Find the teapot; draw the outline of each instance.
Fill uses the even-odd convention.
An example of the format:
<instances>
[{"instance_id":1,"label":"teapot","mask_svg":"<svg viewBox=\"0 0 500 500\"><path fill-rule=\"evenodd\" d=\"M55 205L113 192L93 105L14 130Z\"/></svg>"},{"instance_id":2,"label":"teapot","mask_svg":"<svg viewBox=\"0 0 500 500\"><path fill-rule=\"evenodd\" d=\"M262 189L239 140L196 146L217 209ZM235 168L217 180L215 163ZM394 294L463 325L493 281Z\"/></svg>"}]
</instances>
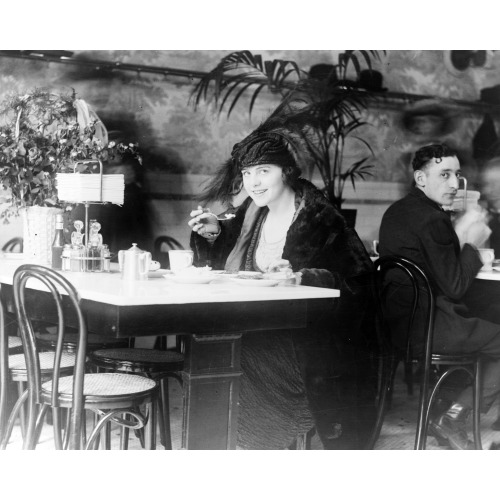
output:
<instances>
[{"instance_id":1,"label":"teapot","mask_svg":"<svg viewBox=\"0 0 500 500\"><path fill-rule=\"evenodd\" d=\"M147 280L152 258L151 252L144 251L137 247L137 243L133 243L131 248L127 250L120 250L118 253L119 268L122 274L122 279L129 281L142 280Z\"/></svg>"}]
</instances>

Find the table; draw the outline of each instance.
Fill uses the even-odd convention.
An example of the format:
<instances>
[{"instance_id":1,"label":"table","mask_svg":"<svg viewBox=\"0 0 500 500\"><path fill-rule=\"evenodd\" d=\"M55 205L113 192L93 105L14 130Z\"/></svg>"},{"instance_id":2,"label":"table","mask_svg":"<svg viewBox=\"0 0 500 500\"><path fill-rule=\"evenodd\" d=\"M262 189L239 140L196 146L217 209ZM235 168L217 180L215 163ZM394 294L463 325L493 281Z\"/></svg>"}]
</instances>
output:
<instances>
[{"instance_id":1,"label":"table","mask_svg":"<svg viewBox=\"0 0 500 500\"><path fill-rule=\"evenodd\" d=\"M500 281L500 272L498 271L490 270L492 271L479 271L477 275L476 274L476 279L482 280L493 281Z\"/></svg>"},{"instance_id":2,"label":"table","mask_svg":"<svg viewBox=\"0 0 500 500\"><path fill-rule=\"evenodd\" d=\"M323 309L331 307L334 299L340 295L340 290L301 286L249 287L225 280L205 285L180 285L163 278L160 273L150 273L159 277L130 284L123 281L115 265L110 273L62 273L78 290L89 331L116 338L174 334L186 336L185 366L182 375L184 383L182 449L234 449L236 445L240 368L241 336L263 331L277 331L283 329L299 329L306 335L308 322ZM43 284L29 280L27 300L35 320L56 322L56 316ZM22 261L0 257L0 297L9 312L13 312L12 282L13 274ZM69 316L68 327L77 325Z\"/></svg>"}]
</instances>

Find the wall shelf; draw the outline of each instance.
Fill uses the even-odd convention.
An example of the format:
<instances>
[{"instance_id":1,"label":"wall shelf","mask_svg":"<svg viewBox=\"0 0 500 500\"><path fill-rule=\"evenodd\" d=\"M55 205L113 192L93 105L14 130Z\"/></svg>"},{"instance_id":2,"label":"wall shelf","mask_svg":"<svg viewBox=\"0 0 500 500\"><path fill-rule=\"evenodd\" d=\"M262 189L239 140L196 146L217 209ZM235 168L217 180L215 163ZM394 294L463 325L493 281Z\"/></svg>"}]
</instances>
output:
<instances>
[{"instance_id":1,"label":"wall shelf","mask_svg":"<svg viewBox=\"0 0 500 500\"><path fill-rule=\"evenodd\" d=\"M0 50L0 57L15 58L43 62L75 65L99 71L128 71L140 74L144 73L159 74L165 77L170 76L182 77L191 80L204 78L209 73L205 72L166 67L161 67L109 61L94 59L82 59L74 56L73 52L69 51ZM409 104L425 100L434 101L435 103L457 108L457 110L465 108L470 112L481 114L489 113L495 115L500 115L500 106L477 101L471 101L442 98L430 95L409 94L400 92L359 90L370 99L370 106L376 107L381 106L388 108L400 109L401 101Z\"/></svg>"}]
</instances>

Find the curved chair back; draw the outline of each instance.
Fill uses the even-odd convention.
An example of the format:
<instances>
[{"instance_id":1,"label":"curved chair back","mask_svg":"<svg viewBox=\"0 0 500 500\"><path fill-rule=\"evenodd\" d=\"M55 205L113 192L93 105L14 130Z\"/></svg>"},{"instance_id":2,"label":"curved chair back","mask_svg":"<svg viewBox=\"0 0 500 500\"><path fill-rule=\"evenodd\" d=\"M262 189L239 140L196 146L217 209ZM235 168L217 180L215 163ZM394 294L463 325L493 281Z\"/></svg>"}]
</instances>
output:
<instances>
[{"instance_id":1,"label":"curved chair back","mask_svg":"<svg viewBox=\"0 0 500 500\"><path fill-rule=\"evenodd\" d=\"M168 250L172 249L184 249L183 245L179 241L174 238L170 236L161 236L156 238L154 242L154 246L153 259L159 261L162 268L169 268L169 261ZM162 250L165 245L167 247L167 251Z\"/></svg>"},{"instance_id":2,"label":"curved chair back","mask_svg":"<svg viewBox=\"0 0 500 500\"><path fill-rule=\"evenodd\" d=\"M17 249L18 251L22 253L23 251L23 238L21 237L16 237L11 239L4 244L2 248L2 251L7 252L13 252Z\"/></svg>"},{"instance_id":3,"label":"curved chair back","mask_svg":"<svg viewBox=\"0 0 500 500\"><path fill-rule=\"evenodd\" d=\"M429 358L429 363L432 355L432 350L434 323L435 297L429 280L425 273L420 267L410 260L399 256L386 256L378 259L374 264L376 271L378 271L378 284L379 290L378 297L380 301L379 307L382 307L382 316L383 314L383 289L382 285L387 279L389 272L395 269L402 271L410 280L413 290L413 297L411 311L408 320L406 331L404 332L405 360L409 362L413 359L413 325L418 307L421 303L422 291L425 292L427 299L427 307L425 311L424 346L424 356Z\"/></svg>"},{"instance_id":4,"label":"curved chair back","mask_svg":"<svg viewBox=\"0 0 500 500\"><path fill-rule=\"evenodd\" d=\"M36 338L29 312L29 303L26 292L28 280L38 280L47 288L53 299L57 312L58 321L57 330L58 339L55 351L52 381L52 407L58 407L58 401L60 370L60 364L63 353L63 344L65 329L65 312L74 312L77 318L79 339L74 370L73 401L71 411L70 426L68 430L70 437L70 449L79 449L76 441L81 435L83 408L83 390L86 356L87 332L86 323L80 307L80 301L77 291L69 281L61 275L49 268L43 266L31 264L21 265L16 271L13 280L13 289L16 312L25 355L28 378L28 421L25 442L29 443L35 439L35 432L37 412L36 405L41 403L41 387L43 382L40 367Z\"/></svg>"},{"instance_id":5,"label":"curved chair back","mask_svg":"<svg viewBox=\"0 0 500 500\"><path fill-rule=\"evenodd\" d=\"M405 349L404 356L406 362L411 362L413 358L413 326L417 310L423 294L427 297L425 313L424 334L424 374L420 394L420 407L427 404L428 399L429 379L428 375L431 367L434 329L435 297L429 280L425 273L420 267L410 260L399 256L385 256L378 259L374 262L375 271L373 283L374 287L374 295L377 307L377 332L381 358L381 378L378 396L378 415L370 447L374 447L382 426L387 396L391 389L392 375L396 360L399 355L392 341L391 333L386 319L384 303L386 299L384 295L384 285L390 272L394 270L400 270L410 281L413 291L413 297L406 330L398 333L404 335L404 343Z\"/></svg>"}]
</instances>

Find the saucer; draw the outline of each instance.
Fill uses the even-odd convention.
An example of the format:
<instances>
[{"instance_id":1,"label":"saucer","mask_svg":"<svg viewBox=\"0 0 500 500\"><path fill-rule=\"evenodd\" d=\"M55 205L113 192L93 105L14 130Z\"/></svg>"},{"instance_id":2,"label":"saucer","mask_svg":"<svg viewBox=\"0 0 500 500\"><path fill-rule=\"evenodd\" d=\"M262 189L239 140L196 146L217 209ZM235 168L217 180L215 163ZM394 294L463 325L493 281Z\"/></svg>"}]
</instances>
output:
<instances>
[{"instance_id":1,"label":"saucer","mask_svg":"<svg viewBox=\"0 0 500 500\"><path fill-rule=\"evenodd\" d=\"M270 287L278 285L279 281L271 279L245 279L234 277L236 278L230 278L231 281L238 284L242 286L255 287Z\"/></svg>"},{"instance_id":2,"label":"saucer","mask_svg":"<svg viewBox=\"0 0 500 500\"><path fill-rule=\"evenodd\" d=\"M167 278L178 284L207 284L214 280L214 277L209 275L165 275L165 278Z\"/></svg>"}]
</instances>

